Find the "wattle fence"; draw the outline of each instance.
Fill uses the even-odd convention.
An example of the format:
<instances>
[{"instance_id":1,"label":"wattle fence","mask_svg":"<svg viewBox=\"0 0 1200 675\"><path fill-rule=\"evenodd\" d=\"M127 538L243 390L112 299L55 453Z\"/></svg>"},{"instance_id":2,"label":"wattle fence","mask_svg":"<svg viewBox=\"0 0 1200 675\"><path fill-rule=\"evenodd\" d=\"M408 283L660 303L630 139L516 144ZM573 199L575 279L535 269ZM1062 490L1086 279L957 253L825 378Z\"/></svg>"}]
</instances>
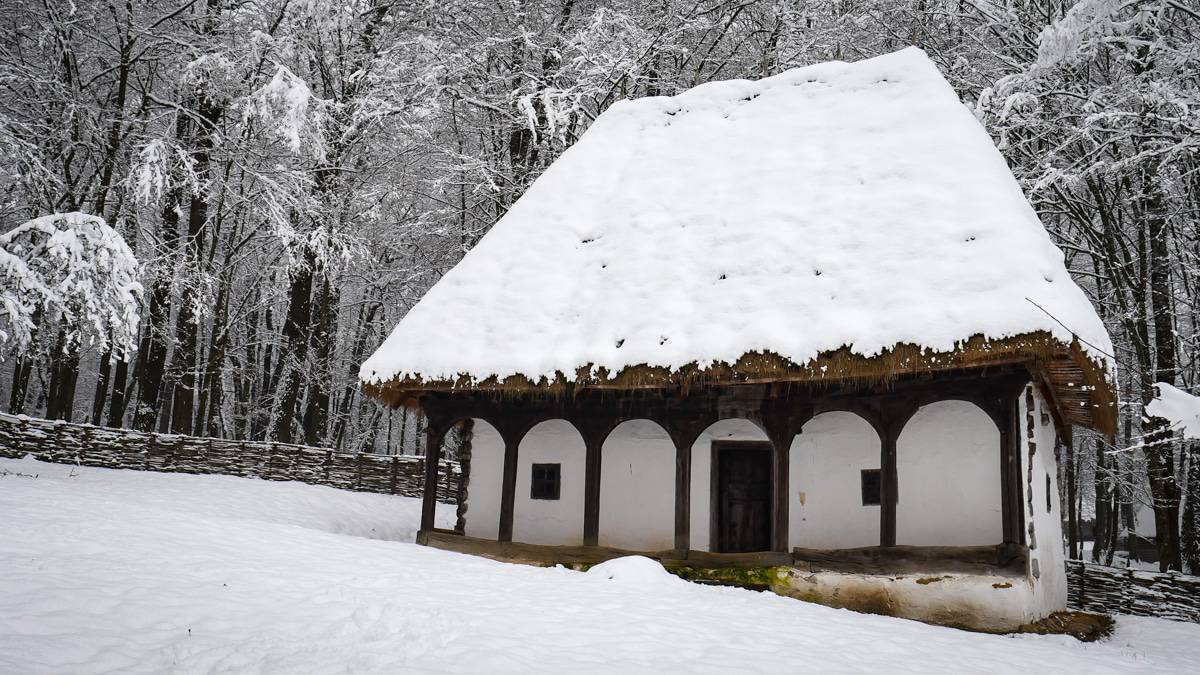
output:
<instances>
[{"instance_id":1,"label":"wattle fence","mask_svg":"<svg viewBox=\"0 0 1200 675\"><path fill-rule=\"evenodd\" d=\"M242 441L144 432L46 420L0 413L0 457L20 458L30 454L39 460L100 467L200 474L220 474L276 480L292 480L344 489L418 497L422 494L425 461L423 457L336 452L321 448L283 443ZM457 462L442 461L439 466L438 501L457 503L461 473Z\"/></svg>"},{"instance_id":2,"label":"wattle fence","mask_svg":"<svg viewBox=\"0 0 1200 675\"><path fill-rule=\"evenodd\" d=\"M1071 559L1066 563L1068 583L1068 604L1071 609L1112 614L1127 614L1158 617L1183 621L1200 622L1200 577L1171 572L1163 573L1105 566Z\"/></svg>"}]
</instances>

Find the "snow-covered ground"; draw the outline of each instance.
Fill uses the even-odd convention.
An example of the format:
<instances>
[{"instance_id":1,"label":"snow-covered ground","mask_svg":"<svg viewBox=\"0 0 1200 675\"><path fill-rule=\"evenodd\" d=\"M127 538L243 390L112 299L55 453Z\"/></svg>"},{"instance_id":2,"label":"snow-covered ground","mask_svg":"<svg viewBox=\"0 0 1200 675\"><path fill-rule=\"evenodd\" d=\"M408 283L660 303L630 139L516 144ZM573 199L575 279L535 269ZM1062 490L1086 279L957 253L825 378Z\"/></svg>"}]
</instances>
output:
<instances>
[{"instance_id":1,"label":"snow-covered ground","mask_svg":"<svg viewBox=\"0 0 1200 675\"><path fill-rule=\"evenodd\" d=\"M28 460L0 460L0 673L181 672L568 672L725 673L739 672L1085 672L1089 673L1194 672L1200 661L1200 625L1121 616L1113 639L1086 645L1063 636L991 636L836 610L762 593L689 584L628 560L587 573L512 565L411 545L418 516L418 500L232 477L144 473L47 464ZM449 524L451 508L438 515Z\"/></svg>"}]
</instances>

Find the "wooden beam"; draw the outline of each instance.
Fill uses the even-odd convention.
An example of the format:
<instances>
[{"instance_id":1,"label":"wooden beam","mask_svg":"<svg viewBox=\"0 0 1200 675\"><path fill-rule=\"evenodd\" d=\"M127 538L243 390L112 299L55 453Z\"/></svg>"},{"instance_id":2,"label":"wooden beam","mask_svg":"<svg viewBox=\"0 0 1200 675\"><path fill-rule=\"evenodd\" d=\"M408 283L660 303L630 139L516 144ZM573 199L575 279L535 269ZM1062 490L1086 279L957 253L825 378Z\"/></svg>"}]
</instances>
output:
<instances>
[{"instance_id":1,"label":"wooden beam","mask_svg":"<svg viewBox=\"0 0 1200 675\"><path fill-rule=\"evenodd\" d=\"M498 534L498 540L504 542L511 542L513 535L515 494L518 465L518 452L520 437L514 434L505 434L503 438L505 444L502 480L502 487Z\"/></svg>"},{"instance_id":2,"label":"wooden beam","mask_svg":"<svg viewBox=\"0 0 1200 675\"><path fill-rule=\"evenodd\" d=\"M590 433L585 440L586 447L583 532L583 542L585 546L597 546L598 540L601 491L602 446L604 438ZM612 498L621 499L623 495L613 495Z\"/></svg>"},{"instance_id":3,"label":"wooden beam","mask_svg":"<svg viewBox=\"0 0 1200 675\"><path fill-rule=\"evenodd\" d=\"M935 572L947 572L995 574L1004 571L1024 575L1027 552L1023 549L1012 549L1003 545L950 547L946 546L900 546L824 550L796 548L793 553L796 564L807 564L810 569L863 574L927 574Z\"/></svg>"},{"instance_id":4,"label":"wooden beam","mask_svg":"<svg viewBox=\"0 0 1200 675\"><path fill-rule=\"evenodd\" d=\"M441 454L441 442L443 434L443 429L430 425L426 429L425 468L422 501L421 523L420 530L424 532L430 532L434 529L437 501L437 485Z\"/></svg>"}]
</instances>

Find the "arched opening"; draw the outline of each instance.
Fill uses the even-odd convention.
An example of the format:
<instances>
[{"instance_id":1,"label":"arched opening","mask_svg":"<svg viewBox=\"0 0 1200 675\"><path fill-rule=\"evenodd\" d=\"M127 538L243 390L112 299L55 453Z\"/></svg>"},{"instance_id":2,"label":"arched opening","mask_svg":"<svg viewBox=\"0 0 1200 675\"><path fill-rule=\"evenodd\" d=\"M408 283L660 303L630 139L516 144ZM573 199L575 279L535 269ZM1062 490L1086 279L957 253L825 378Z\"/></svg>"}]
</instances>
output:
<instances>
[{"instance_id":1,"label":"arched opening","mask_svg":"<svg viewBox=\"0 0 1200 675\"><path fill-rule=\"evenodd\" d=\"M464 517L464 535L489 539L496 539L498 535L504 456L504 443L500 433L484 419L474 418L472 422L469 438L462 439L464 444L469 443L469 472L466 477L467 507Z\"/></svg>"},{"instance_id":2,"label":"arched opening","mask_svg":"<svg viewBox=\"0 0 1200 675\"><path fill-rule=\"evenodd\" d=\"M528 431L519 443L514 507L513 541L551 545L581 545L583 540L583 515L586 451L584 441L575 427L567 420L555 419L541 422Z\"/></svg>"},{"instance_id":3,"label":"arched opening","mask_svg":"<svg viewBox=\"0 0 1200 675\"><path fill-rule=\"evenodd\" d=\"M714 471L713 457L716 449L741 443L746 451L742 458L750 462L740 472L760 478L764 460L770 466L769 438L761 428L747 419L733 418L719 421L709 426L698 436L691 449L690 530L690 545L693 550L710 551L722 549L719 534L722 487L720 466ZM749 526L755 528L757 537L761 539L762 533L756 531L761 527L760 498L756 498L755 503L745 515ZM769 495L766 514L769 540L770 501ZM757 451L767 456L760 457L750 454ZM760 550L770 550L769 544Z\"/></svg>"},{"instance_id":4,"label":"arched opening","mask_svg":"<svg viewBox=\"0 0 1200 675\"><path fill-rule=\"evenodd\" d=\"M599 510L599 545L632 550L653 551L671 549L674 544L674 506L675 446L667 432L657 423L644 419L625 421L612 430L604 442L601 454L601 480Z\"/></svg>"},{"instance_id":5,"label":"arched opening","mask_svg":"<svg viewBox=\"0 0 1200 675\"><path fill-rule=\"evenodd\" d=\"M880 540L879 474L881 467L881 439L871 424L854 412L832 411L817 415L807 422L791 444L789 467L789 547L836 549L878 545Z\"/></svg>"},{"instance_id":6,"label":"arched opening","mask_svg":"<svg viewBox=\"0 0 1200 675\"><path fill-rule=\"evenodd\" d=\"M999 429L986 412L973 403L959 400L945 400L921 407L907 423L897 440L897 464L896 543L904 545L929 545L960 546L997 544L1003 541L1002 490L1000 474L1002 452Z\"/></svg>"}]
</instances>

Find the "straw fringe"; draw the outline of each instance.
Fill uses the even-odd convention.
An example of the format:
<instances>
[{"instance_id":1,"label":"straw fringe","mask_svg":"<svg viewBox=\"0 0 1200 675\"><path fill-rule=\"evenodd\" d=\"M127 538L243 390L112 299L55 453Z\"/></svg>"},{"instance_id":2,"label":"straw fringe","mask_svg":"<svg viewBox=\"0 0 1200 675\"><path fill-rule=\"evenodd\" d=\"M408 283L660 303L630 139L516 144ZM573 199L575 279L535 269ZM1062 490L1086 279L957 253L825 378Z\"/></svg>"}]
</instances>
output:
<instances>
[{"instance_id":1,"label":"straw fringe","mask_svg":"<svg viewBox=\"0 0 1200 675\"><path fill-rule=\"evenodd\" d=\"M1108 369L1088 356L1076 340L1067 345L1043 330L1000 339L990 339L978 334L958 343L953 351L941 352L910 343L901 343L875 356L865 357L846 347L825 353L801 366L772 352L748 352L733 363L716 362L703 369L694 362L675 370L658 366L639 365L627 367L614 374L590 364L579 367L571 378L560 372L553 377L534 380L520 373L502 379L493 377L477 380L466 373L452 380L411 377L363 385L365 392L391 406L413 406L422 393L459 391L488 392L503 396L537 395L566 397L587 389L625 390L677 388L686 393L689 389L720 385L793 382L820 385L854 381L869 385L887 384L902 376L1002 364L1025 363L1040 371L1053 362L1049 384L1080 405L1068 411L1071 420L1110 433L1115 427L1115 399ZM1086 403L1078 400L1081 393L1086 395Z\"/></svg>"}]
</instances>

